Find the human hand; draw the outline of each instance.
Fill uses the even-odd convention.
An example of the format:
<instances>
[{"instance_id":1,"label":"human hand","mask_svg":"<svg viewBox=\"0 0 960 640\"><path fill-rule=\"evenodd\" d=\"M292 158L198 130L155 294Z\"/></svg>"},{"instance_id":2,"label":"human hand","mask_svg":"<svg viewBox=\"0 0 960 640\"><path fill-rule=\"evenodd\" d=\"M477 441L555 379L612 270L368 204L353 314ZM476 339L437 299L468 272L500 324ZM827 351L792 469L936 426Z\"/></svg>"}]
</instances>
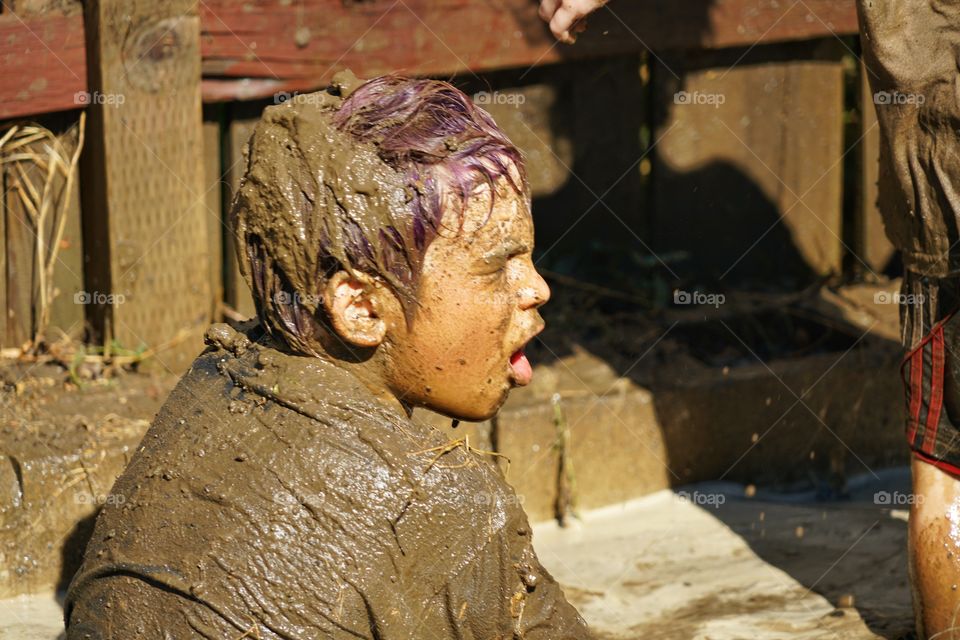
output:
<instances>
[{"instance_id":1,"label":"human hand","mask_svg":"<svg viewBox=\"0 0 960 640\"><path fill-rule=\"evenodd\" d=\"M539 16L549 24L551 31L557 39L568 44L574 43L576 39L576 34L583 32L586 27L586 16L606 4L606 0L540 0Z\"/></svg>"}]
</instances>

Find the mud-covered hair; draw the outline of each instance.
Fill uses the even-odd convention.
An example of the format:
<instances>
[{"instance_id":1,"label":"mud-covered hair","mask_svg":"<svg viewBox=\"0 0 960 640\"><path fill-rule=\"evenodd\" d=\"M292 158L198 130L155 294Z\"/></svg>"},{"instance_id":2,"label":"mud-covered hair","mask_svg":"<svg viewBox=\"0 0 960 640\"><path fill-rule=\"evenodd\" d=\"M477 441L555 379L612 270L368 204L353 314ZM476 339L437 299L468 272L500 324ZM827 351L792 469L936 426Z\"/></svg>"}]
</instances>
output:
<instances>
[{"instance_id":1,"label":"mud-covered hair","mask_svg":"<svg viewBox=\"0 0 960 640\"><path fill-rule=\"evenodd\" d=\"M282 105L267 108L247 147L247 168L231 210L240 268L252 290L258 314L265 328L295 353L317 355L331 332L320 297L328 278L339 270L365 273L387 285L400 299L409 322L413 318L424 255L443 224L444 207L456 206L461 228L468 199L481 184L489 185L491 210L502 178L520 196L529 199L529 188L520 152L485 112L449 82L384 75L361 84L350 74L339 77L328 91L303 95ZM359 215L354 209L379 212L368 216ZM291 166L277 167L279 157ZM323 155L325 164L311 159Z\"/></svg>"}]
</instances>

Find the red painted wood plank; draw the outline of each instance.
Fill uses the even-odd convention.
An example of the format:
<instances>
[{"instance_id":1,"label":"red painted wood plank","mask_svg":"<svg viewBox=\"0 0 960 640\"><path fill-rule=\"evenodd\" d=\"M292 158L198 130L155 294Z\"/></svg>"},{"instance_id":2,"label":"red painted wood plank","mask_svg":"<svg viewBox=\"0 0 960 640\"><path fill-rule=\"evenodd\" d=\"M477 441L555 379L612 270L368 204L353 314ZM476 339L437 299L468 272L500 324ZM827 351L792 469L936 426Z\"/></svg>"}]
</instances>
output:
<instances>
[{"instance_id":1,"label":"red painted wood plank","mask_svg":"<svg viewBox=\"0 0 960 640\"><path fill-rule=\"evenodd\" d=\"M0 17L0 120L77 108L82 106L76 96L86 90L87 80L83 17L79 14L68 16L48 14L23 18L14 13L3 13Z\"/></svg>"},{"instance_id":2,"label":"red painted wood plank","mask_svg":"<svg viewBox=\"0 0 960 640\"><path fill-rule=\"evenodd\" d=\"M653 48L716 48L857 33L855 0L647 0L616 0L590 19L590 28L573 47L556 43L536 13L537 2L530 0L339 0L205 0L201 3L204 101L211 102L262 97L282 91L306 90L323 86L338 69L349 67L362 77L391 71L441 76L511 67L523 67ZM77 108L76 94L86 88L83 16L47 14L23 18L7 13L0 15L0 119Z\"/></svg>"},{"instance_id":3,"label":"red painted wood plank","mask_svg":"<svg viewBox=\"0 0 960 640\"><path fill-rule=\"evenodd\" d=\"M230 94L224 77L250 77L274 80L273 90L322 86L336 70L347 67L364 77L395 70L413 74L447 75L509 67L521 67L651 48L716 48L857 33L855 0L687 0L681 4L672 0L616 1L590 18L590 28L575 47L557 44L536 14L537 3L530 0L506 0L496 3L462 0L371 0L351 3L340 0L306 0L292 5L286 0L207 0L202 4L204 75L222 79L216 88L221 96Z\"/></svg>"}]
</instances>

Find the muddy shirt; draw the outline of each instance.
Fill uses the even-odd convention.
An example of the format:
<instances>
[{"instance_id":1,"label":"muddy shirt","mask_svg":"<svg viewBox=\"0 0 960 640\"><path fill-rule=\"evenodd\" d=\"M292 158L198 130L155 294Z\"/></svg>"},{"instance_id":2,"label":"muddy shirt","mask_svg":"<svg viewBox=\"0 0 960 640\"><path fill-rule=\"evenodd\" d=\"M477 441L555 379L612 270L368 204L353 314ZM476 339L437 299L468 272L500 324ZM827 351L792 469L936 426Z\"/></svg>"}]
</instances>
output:
<instances>
[{"instance_id":1,"label":"muddy shirt","mask_svg":"<svg viewBox=\"0 0 960 640\"><path fill-rule=\"evenodd\" d=\"M902 255L906 271L903 291L910 303L901 306L904 345L913 347L949 309L938 300L939 279L960 276L960 97L960 0L858 0L864 63L874 96L881 138L879 189L879 205L888 237Z\"/></svg>"},{"instance_id":2,"label":"muddy shirt","mask_svg":"<svg viewBox=\"0 0 960 640\"><path fill-rule=\"evenodd\" d=\"M559 640L590 637L584 622L534 554L529 523L513 492L487 456L452 446L436 429L418 424L375 401L352 374L319 359L291 356L249 340L261 338L255 329L248 336L216 324L208 333L209 348L175 388L112 491L119 499L101 511L82 565L70 587L65 605L68 639L189 638L293 638L470 639L519 638Z\"/></svg>"}]
</instances>

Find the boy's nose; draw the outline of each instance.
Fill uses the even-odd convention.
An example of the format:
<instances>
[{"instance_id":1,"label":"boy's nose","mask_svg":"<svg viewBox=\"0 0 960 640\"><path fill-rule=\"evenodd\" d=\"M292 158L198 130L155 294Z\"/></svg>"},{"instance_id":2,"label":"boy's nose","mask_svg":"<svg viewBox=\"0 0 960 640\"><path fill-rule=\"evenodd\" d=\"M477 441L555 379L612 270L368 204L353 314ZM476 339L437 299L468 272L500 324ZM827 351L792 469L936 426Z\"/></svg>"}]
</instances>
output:
<instances>
[{"instance_id":1,"label":"boy's nose","mask_svg":"<svg viewBox=\"0 0 960 640\"><path fill-rule=\"evenodd\" d=\"M539 273L535 269L531 269L532 277L530 282L519 291L520 302L520 306L523 310L540 307L549 300L551 294L549 286Z\"/></svg>"}]
</instances>

